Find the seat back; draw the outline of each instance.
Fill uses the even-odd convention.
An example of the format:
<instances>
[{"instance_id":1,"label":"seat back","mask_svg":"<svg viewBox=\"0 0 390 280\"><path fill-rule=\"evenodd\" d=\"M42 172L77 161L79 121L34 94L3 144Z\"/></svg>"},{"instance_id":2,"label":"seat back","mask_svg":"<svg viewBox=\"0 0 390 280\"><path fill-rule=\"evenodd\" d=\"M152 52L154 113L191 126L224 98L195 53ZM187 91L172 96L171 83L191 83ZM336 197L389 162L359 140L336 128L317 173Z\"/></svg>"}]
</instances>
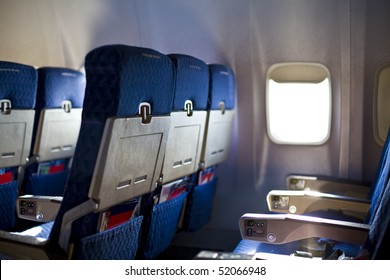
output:
<instances>
[{"instance_id":1,"label":"seat back","mask_svg":"<svg viewBox=\"0 0 390 280\"><path fill-rule=\"evenodd\" d=\"M163 169L162 187L144 198L144 217L143 234L141 242L140 258L152 259L167 249L176 233L187 193L184 181L184 177L197 172L199 167L206 117L209 76L208 67L206 63L194 57L181 54L168 55L175 65L176 73L175 93L172 106L171 121L164 160ZM155 196L159 197L159 203L155 205Z\"/></svg>"},{"instance_id":2,"label":"seat back","mask_svg":"<svg viewBox=\"0 0 390 280\"><path fill-rule=\"evenodd\" d=\"M235 98L235 82L234 75L231 69L226 66L218 64L209 64L210 76L209 105L205 133L205 137L203 145L201 160L204 164L204 168L206 168L223 162L227 157L229 151L231 139L231 134L233 125Z\"/></svg>"},{"instance_id":3,"label":"seat back","mask_svg":"<svg viewBox=\"0 0 390 280\"><path fill-rule=\"evenodd\" d=\"M388 180L386 186L383 191L381 198L379 201L371 219L371 225L369 234L367 242L365 247L368 249L371 259L390 259L390 253L388 249L390 244L390 184L390 180Z\"/></svg>"},{"instance_id":4,"label":"seat back","mask_svg":"<svg viewBox=\"0 0 390 280\"><path fill-rule=\"evenodd\" d=\"M380 160L377 169L376 179L371 187L370 191L370 196L371 202L369 211L365 221L370 224L371 224L378 208L379 202L385 191L385 188L390 177L390 127L389 129L386 141L382 151Z\"/></svg>"},{"instance_id":5,"label":"seat back","mask_svg":"<svg viewBox=\"0 0 390 280\"><path fill-rule=\"evenodd\" d=\"M208 67L206 63L194 57L180 54L171 54L169 56L175 64L176 72L176 85L171 116L172 120L168 139L163 168L163 183L169 182L194 173L199 169L200 159L203 141L206 117L209 78Z\"/></svg>"},{"instance_id":6,"label":"seat back","mask_svg":"<svg viewBox=\"0 0 390 280\"><path fill-rule=\"evenodd\" d=\"M390 259L390 254L388 250L388 246L390 243L390 238L388 237L390 234L390 128L387 137L381 156L377 172L376 181L373 186L373 191L372 191L370 208L367 217L367 221L371 226L366 246L370 253L370 257L373 259Z\"/></svg>"},{"instance_id":7,"label":"seat back","mask_svg":"<svg viewBox=\"0 0 390 280\"><path fill-rule=\"evenodd\" d=\"M201 156L201 162L200 169L195 180L195 186L190 189L186 205L186 210L182 228L188 231L197 231L207 223L211 218L213 202L217 182L216 171L216 165L220 163L226 159L229 151L231 134L233 124L234 112L235 84L234 75L231 69L223 65L217 64L210 64L209 69L210 80L209 83L209 92L206 125Z\"/></svg>"},{"instance_id":8,"label":"seat back","mask_svg":"<svg viewBox=\"0 0 390 280\"><path fill-rule=\"evenodd\" d=\"M0 162L0 229L5 230L10 229L15 224L15 210L16 198L18 194L18 180L20 180L18 167L25 165L29 156L33 129L34 116L35 112L34 109L36 97L37 81L37 75L36 71L33 67L16 63L8 62L0 62Z\"/></svg>"},{"instance_id":9,"label":"seat back","mask_svg":"<svg viewBox=\"0 0 390 280\"><path fill-rule=\"evenodd\" d=\"M170 124L170 117L174 88L174 67L172 61L163 54L150 49L118 45L110 45L95 49L86 56L85 65L87 82L80 133L70 174L60 209L52 229L50 239L56 242L73 257L78 258L108 259L117 258L133 258L138 244L138 238L141 219L133 219L129 223L97 234L99 223L99 213L111 207L153 190L161 174L163 157Z\"/></svg>"},{"instance_id":10,"label":"seat back","mask_svg":"<svg viewBox=\"0 0 390 280\"><path fill-rule=\"evenodd\" d=\"M85 76L81 72L69 69L53 67L44 67L38 69L38 83L36 109L36 115L34 127L33 152L30 161L30 166L26 169L25 185L23 190L24 194L58 196L62 195L68 175L70 161L73 156L80 129L82 106L84 97L85 85Z\"/></svg>"}]
</instances>

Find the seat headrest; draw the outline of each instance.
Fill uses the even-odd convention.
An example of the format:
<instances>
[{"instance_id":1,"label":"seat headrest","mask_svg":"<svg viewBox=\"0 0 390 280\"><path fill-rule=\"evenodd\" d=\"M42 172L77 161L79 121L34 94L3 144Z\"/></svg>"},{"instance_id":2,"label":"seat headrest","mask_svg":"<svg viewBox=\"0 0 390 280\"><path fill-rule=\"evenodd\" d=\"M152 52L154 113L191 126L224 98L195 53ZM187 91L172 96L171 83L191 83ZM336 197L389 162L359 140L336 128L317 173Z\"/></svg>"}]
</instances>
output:
<instances>
[{"instance_id":1,"label":"seat headrest","mask_svg":"<svg viewBox=\"0 0 390 280\"><path fill-rule=\"evenodd\" d=\"M61 108L63 101L70 101L72 104L72 108L82 108L84 98L85 86L86 83L84 74L78 71L70 69L57 67L43 67L38 69L38 78L37 101L36 110L45 109Z\"/></svg>"},{"instance_id":2,"label":"seat headrest","mask_svg":"<svg viewBox=\"0 0 390 280\"><path fill-rule=\"evenodd\" d=\"M139 104L146 102L151 105L152 115L167 115L171 113L174 87L175 72L173 62L165 55L151 49L121 45L108 45L96 49L90 52L86 57L85 66L87 77L86 101L84 104L84 117L89 120L93 120L115 116L120 117L138 115Z\"/></svg>"},{"instance_id":3,"label":"seat headrest","mask_svg":"<svg viewBox=\"0 0 390 280\"><path fill-rule=\"evenodd\" d=\"M175 64L176 70L176 85L172 111L183 111L186 100L191 100L193 103L193 110L207 110L207 105L209 86L209 74L208 65L201 60L191 56L180 54L170 54L169 56Z\"/></svg>"},{"instance_id":4,"label":"seat headrest","mask_svg":"<svg viewBox=\"0 0 390 280\"><path fill-rule=\"evenodd\" d=\"M11 105L13 109L33 109L35 105L37 85L37 73L34 67L27 65L12 62L0 61L0 100L5 99L11 101Z\"/></svg>"},{"instance_id":5,"label":"seat headrest","mask_svg":"<svg viewBox=\"0 0 390 280\"><path fill-rule=\"evenodd\" d=\"M209 64L210 74L210 91L209 109L216 110L220 109L220 102L225 102L225 109L233 109L235 105L235 80L233 71L228 67L224 65L216 64Z\"/></svg>"}]
</instances>

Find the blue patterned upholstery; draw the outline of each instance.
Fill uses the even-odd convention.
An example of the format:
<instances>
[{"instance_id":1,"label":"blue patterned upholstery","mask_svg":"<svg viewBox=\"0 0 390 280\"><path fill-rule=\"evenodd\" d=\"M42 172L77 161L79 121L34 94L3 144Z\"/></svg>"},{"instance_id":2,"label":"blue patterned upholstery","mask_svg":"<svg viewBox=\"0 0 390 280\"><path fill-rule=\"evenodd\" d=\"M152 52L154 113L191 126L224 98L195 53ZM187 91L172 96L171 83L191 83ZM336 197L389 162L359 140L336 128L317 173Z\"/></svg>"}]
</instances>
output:
<instances>
[{"instance_id":1,"label":"blue patterned upholstery","mask_svg":"<svg viewBox=\"0 0 390 280\"><path fill-rule=\"evenodd\" d=\"M144 249L143 256L148 259L154 258L159 254L163 252L168 247L172 240L176 232L179 220L187 193L182 193L180 196L164 202L158 204L153 207L149 233L147 242Z\"/></svg>"},{"instance_id":2,"label":"blue patterned upholstery","mask_svg":"<svg viewBox=\"0 0 390 280\"><path fill-rule=\"evenodd\" d=\"M170 54L169 56L174 62L176 69L176 82L175 95L174 97L172 111L183 111L185 100L189 100L193 101L194 110L207 110L209 79L209 73L207 64L201 60L191 56L180 54Z\"/></svg>"},{"instance_id":3,"label":"blue patterned upholstery","mask_svg":"<svg viewBox=\"0 0 390 280\"><path fill-rule=\"evenodd\" d=\"M225 65L215 64L209 64L210 74L210 92L209 109L214 110L219 110L219 104L222 100L225 104L225 109L234 109L235 105L235 82L234 75L231 69Z\"/></svg>"},{"instance_id":4,"label":"blue patterned upholstery","mask_svg":"<svg viewBox=\"0 0 390 280\"><path fill-rule=\"evenodd\" d=\"M80 254L78 258L88 260L105 260L103 259L118 260L133 259L137 251L139 240L139 235L143 217L134 218L125 223L106 231L83 238L80 243Z\"/></svg>"},{"instance_id":5,"label":"blue patterned upholstery","mask_svg":"<svg viewBox=\"0 0 390 280\"><path fill-rule=\"evenodd\" d=\"M31 66L10 62L0 61L0 99L9 99L12 104L12 108L17 109L33 109L35 105L36 100L37 80L37 73L35 69Z\"/></svg>"},{"instance_id":6,"label":"blue patterned upholstery","mask_svg":"<svg viewBox=\"0 0 390 280\"><path fill-rule=\"evenodd\" d=\"M381 196L381 198L375 208L374 216L370 219L371 223L370 224L371 226L366 246L369 252L372 259L390 259L390 251L388 250L390 243L390 180L388 180Z\"/></svg>"},{"instance_id":7,"label":"blue patterned upholstery","mask_svg":"<svg viewBox=\"0 0 390 280\"><path fill-rule=\"evenodd\" d=\"M38 86L36 106L37 113L38 112L43 109L61 108L61 105L64 100L68 100L72 102L72 108L82 108L84 98L85 82L85 77L81 72L67 68L51 67L43 67L38 69Z\"/></svg>"},{"instance_id":8,"label":"blue patterned upholstery","mask_svg":"<svg viewBox=\"0 0 390 280\"><path fill-rule=\"evenodd\" d=\"M19 110L30 110L34 108L36 99L37 79L37 71L31 66L10 62L0 61L0 100L9 100L11 103L11 108ZM18 194L18 187L17 178L14 178L14 182L8 182L0 185L0 230L7 230L13 227L15 223L16 207L16 198ZM8 120L7 119L7 115L0 114L0 119ZM0 168L12 167L16 170L18 166L4 166Z\"/></svg>"},{"instance_id":9,"label":"blue patterned upholstery","mask_svg":"<svg viewBox=\"0 0 390 280\"><path fill-rule=\"evenodd\" d=\"M16 199L18 195L18 186L17 181L13 181L13 182L2 184L0 186L0 230L7 230L13 227L15 223L16 219Z\"/></svg>"},{"instance_id":10,"label":"blue patterned upholstery","mask_svg":"<svg viewBox=\"0 0 390 280\"><path fill-rule=\"evenodd\" d=\"M174 87L174 65L168 57L156 51L150 49L118 45L110 45L98 48L90 52L86 57L85 64L87 83L84 102L81 128L72 166L60 209L54 224L50 237L54 241L58 240L62 221L64 213L88 200L88 195L104 129L107 118L133 116L138 114L138 107L141 102L150 102L153 115L168 115L171 111ZM72 227L71 242L77 246L76 254L81 258L95 258L84 251L93 241L84 238L93 238L105 240L112 240L112 236L117 235L115 230L111 236L96 234L98 214L89 214L74 222ZM109 259L113 254L96 256ZM125 229L122 234L128 236Z\"/></svg>"},{"instance_id":11,"label":"blue patterned upholstery","mask_svg":"<svg viewBox=\"0 0 390 280\"><path fill-rule=\"evenodd\" d=\"M189 231L197 231L209 221L211 217L213 201L214 196L217 182L217 178L216 177L209 182L205 184L196 186L192 188L190 192L186 207L186 210L184 224L184 228Z\"/></svg>"},{"instance_id":12,"label":"blue patterned upholstery","mask_svg":"<svg viewBox=\"0 0 390 280\"><path fill-rule=\"evenodd\" d=\"M65 170L57 173L40 176L34 175L34 170L36 170L36 167L29 167L26 173L26 178L28 178L28 183L24 189L24 193L29 194L35 195L56 196L60 196L63 194L66 182L69 175L69 170Z\"/></svg>"},{"instance_id":13,"label":"blue patterned upholstery","mask_svg":"<svg viewBox=\"0 0 390 280\"><path fill-rule=\"evenodd\" d=\"M383 195L385 188L390 177L390 127L389 129L386 141L382 152L380 161L377 169L376 180L372 187L371 186L371 191L370 195L371 201L369 212L365 221L370 224L372 223L375 216L376 216L376 212L379 206L379 202Z\"/></svg>"}]
</instances>

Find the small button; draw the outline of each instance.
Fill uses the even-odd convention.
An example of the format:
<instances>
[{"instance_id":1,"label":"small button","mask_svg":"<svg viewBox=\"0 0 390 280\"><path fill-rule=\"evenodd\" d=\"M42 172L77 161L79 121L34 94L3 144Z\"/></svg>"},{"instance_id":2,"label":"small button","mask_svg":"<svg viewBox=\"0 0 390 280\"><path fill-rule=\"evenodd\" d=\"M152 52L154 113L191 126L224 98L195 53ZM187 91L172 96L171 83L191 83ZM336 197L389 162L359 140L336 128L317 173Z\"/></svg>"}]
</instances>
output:
<instances>
[{"instance_id":1,"label":"small button","mask_svg":"<svg viewBox=\"0 0 390 280\"><path fill-rule=\"evenodd\" d=\"M41 221L43 218L43 214L40 212L39 211L36 215L36 219L39 221Z\"/></svg>"},{"instance_id":2,"label":"small button","mask_svg":"<svg viewBox=\"0 0 390 280\"><path fill-rule=\"evenodd\" d=\"M273 242L276 240L276 235L272 233L269 233L267 236L267 241L272 243Z\"/></svg>"},{"instance_id":3,"label":"small button","mask_svg":"<svg viewBox=\"0 0 390 280\"><path fill-rule=\"evenodd\" d=\"M293 214L296 213L297 209L295 206L290 206L289 208L289 212Z\"/></svg>"},{"instance_id":4,"label":"small button","mask_svg":"<svg viewBox=\"0 0 390 280\"><path fill-rule=\"evenodd\" d=\"M261 228L265 227L265 222L257 222L256 225L257 227L261 227Z\"/></svg>"},{"instance_id":5,"label":"small button","mask_svg":"<svg viewBox=\"0 0 390 280\"><path fill-rule=\"evenodd\" d=\"M247 236L252 236L253 234L253 230L250 228L248 228L247 231Z\"/></svg>"}]
</instances>

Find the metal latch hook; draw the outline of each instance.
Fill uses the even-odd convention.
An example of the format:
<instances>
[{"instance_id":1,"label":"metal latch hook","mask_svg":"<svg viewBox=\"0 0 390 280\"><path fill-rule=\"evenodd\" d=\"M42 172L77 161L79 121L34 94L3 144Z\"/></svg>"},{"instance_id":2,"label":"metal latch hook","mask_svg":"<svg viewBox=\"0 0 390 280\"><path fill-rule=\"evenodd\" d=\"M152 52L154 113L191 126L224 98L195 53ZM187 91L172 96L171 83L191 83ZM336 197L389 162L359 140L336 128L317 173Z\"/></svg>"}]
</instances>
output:
<instances>
[{"instance_id":1,"label":"metal latch hook","mask_svg":"<svg viewBox=\"0 0 390 280\"><path fill-rule=\"evenodd\" d=\"M151 106L150 104L146 102L141 102L139 106L139 115L140 115L142 119L142 123L145 124L150 123L152 118L151 110Z\"/></svg>"},{"instance_id":2,"label":"metal latch hook","mask_svg":"<svg viewBox=\"0 0 390 280\"><path fill-rule=\"evenodd\" d=\"M66 100L61 103L61 108L65 110L64 111L67 113L70 113L72 109L72 102L68 100Z\"/></svg>"},{"instance_id":3,"label":"metal latch hook","mask_svg":"<svg viewBox=\"0 0 390 280\"><path fill-rule=\"evenodd\" d=\"M184 106L184 110L186 110L188 118L189 117L193 115L193 104L191 100L186 100Z\"/></svg>"},{"instance_id":4,"label":"metal latch hook","mask_svg":"<svg viewBox=\"0 0 390 280\"><path fill-rule=\"evenodd\" d=\"M225 115L225 109L226 111L225 106L225 105L224 101L220 101L222 102L219 102L219 109L223 115L224 113Z\"/></svg>"},{"instance_id":5,"label":"metal latch hook","mask_svg":"<svg viewBox=\"0 0 390 280\"><path fill-rule=\"evenodd\" d=\"M11 102L11 101L7 99L3 99L1 100L0 101L0 110L1 114L6 115L11 113L11 107L12 109Z\"/></svg>"}]
</instances>

